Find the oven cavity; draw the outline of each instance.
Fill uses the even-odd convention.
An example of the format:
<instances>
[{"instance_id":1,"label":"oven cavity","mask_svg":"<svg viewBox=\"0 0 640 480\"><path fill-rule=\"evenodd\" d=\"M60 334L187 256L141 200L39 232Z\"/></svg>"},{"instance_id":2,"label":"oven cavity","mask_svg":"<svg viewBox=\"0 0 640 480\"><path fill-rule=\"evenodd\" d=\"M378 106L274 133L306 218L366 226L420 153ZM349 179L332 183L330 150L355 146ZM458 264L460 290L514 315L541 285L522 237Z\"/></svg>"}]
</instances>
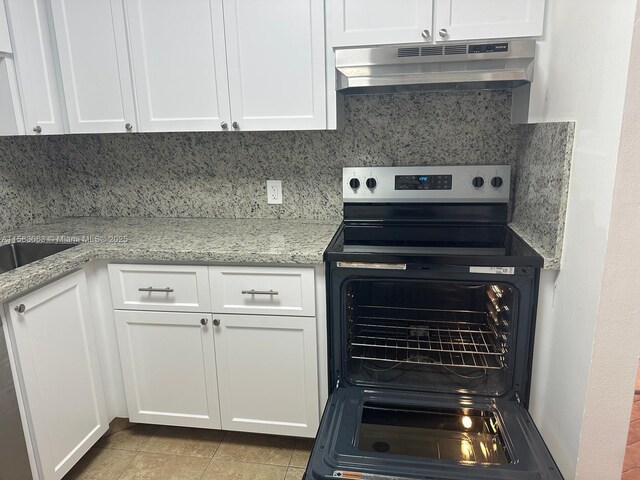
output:
<instances>
[{"instance_id":1,"label":"oven cavity","mask_svg":"<svg viewBox=\"0 0 640 480\"><path fill-rule=\"evenodd\" d=\"M347 367L351 382L361 384L382 382L390 386L433 391L489 394L498 395L507 388L510 371L510 347L512 335L515 294L510 287L497 284L394 280L364 280L348 280L344 292L346 313Z\"/></svg>"},{"instance_id":2,"label":"oven cavity","mask_svg":"<svg viewBox=\"0 0 640 480\"><path fill-rule=\"evenodd\" d=\"M361 425L356 447L363 451L453 461L469 464L500 465L511 463L511 457L506 446L497 416L491 411L467 408L455 408L400 406L372 403L365 403L362 412Z\"/></svg>"}]
</instances>

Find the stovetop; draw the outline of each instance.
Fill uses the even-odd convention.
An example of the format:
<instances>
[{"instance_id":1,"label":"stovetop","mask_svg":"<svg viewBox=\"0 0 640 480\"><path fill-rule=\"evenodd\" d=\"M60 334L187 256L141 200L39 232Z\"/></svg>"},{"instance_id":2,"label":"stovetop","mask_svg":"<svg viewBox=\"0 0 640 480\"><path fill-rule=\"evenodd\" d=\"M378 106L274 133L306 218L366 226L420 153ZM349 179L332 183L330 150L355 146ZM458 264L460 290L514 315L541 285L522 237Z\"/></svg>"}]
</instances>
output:
<instances>
[{"instance_id":1,"label":"stovetop","mask_svg":"<svg viewBox=\"0 0 640 480\"><path fill-rule=\"evenodd\" d=\"M506 225L447 225L360 223L344 222L339 229L325 252L325 261L336 262L408 263L503 267L543 267L544 259L510 228Z\"/></svg>"}]
</instances>

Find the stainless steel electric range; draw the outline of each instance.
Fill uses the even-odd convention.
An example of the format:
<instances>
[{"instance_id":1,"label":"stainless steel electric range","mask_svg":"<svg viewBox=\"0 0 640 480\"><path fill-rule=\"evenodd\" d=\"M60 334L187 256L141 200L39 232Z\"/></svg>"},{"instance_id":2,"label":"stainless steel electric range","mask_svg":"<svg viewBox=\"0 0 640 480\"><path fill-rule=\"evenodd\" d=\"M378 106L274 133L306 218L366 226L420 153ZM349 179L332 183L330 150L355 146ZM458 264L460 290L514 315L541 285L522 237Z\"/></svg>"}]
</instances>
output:
<instances>
[{"instance_id":1,"label":"stainless steel electric range","mask_svg":"<svg viewBox=\"0 0 640 480\"><path fill-rule=\"evenodd\" d=\"M345 168L343 175L344 221L324 255L327 262L330 394L304 479L311 480L338 478L381 480L404 479L483 479L525 480L562 478L527 410L531 372L538 281L543 259L507 226L511 182L509 166L419 167Z\"/></svg>"}]
</instances>

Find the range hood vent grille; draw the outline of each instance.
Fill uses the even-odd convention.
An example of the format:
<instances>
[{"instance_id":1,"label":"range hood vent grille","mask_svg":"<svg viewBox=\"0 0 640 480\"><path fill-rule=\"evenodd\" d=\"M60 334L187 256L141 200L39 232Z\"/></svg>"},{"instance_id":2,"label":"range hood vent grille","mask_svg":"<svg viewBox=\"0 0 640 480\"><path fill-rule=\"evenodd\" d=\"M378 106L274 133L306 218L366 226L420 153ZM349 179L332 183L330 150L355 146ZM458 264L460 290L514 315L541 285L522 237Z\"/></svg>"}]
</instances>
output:
<instances>
[{"instance_id":1,"label":"range hood vent grille","mask_svg":"<svg viewBox=\"0 0 640 480\"><path fill-rule=\"evenodd\" d=\"M421 56L420 49L419 47L406 47L402 48L399 48L397 54L398 58L417 57Z\"/></svg>"},{"instance_id":2,"label":"range hood vent grille","mask_svg":"<svg viewBox=\"0 0 640 480\"><path fill-rule=\"evenodd\" d=\"M397 58L422 57L452 55L466 55L468 52L468 45L465 44L461 45L432 46L424 47L401 47L397 49Z\"/></svg>"},{"instance_id":3,"label":"range hood vent grille","mask_svg":"<svg viewBox=\"0 0 640 480\"><path fill-rule=\"evenodd\" d=\"M443 47L441 46L431 46L427 47L422 47L421 50L421 56L438 56L443 54Z\"/></svg>"},{"instance_id":4,"label":"range hood vent grille","mask_svg":"<svg viewBox=\"0 0 640 480\"><path fill-rule=\"evenodd\" d=\"M465 54L465 56L468 52L468 45L448 45L444 47L444 55L456 55Z\"/></svg>"}]
</instances>

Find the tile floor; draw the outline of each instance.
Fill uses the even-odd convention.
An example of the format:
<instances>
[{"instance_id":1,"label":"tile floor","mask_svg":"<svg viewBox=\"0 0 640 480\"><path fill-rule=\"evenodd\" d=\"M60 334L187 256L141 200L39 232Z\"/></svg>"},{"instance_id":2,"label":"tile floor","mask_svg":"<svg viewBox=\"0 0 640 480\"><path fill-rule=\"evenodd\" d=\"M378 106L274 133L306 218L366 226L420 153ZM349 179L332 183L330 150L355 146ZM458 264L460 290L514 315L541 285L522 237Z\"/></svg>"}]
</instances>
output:
<instances>
[{"instance_id":1,"label":"tile floor","mask_svg":"<svg viewBox=\"0 0 640 480\"><path fill-rule=\"evenodd\" d=\"M622 480L640 480L640 395L634 395L629 430L627 440L626 450L623 467ZM636 380L636 390L640 390L640 369L639 367Z\"/></svg>"},{"instance_id":2,"label":"tile floor","mask_svg":"<svg viewBox=\"0 0 640 480\"><path fill-rule=\"evenodd\" d=\"M173 427L160 427L144 425L136 425L103 437L64 478L64 480L143 480L302 480L313 440L287 437Z\"/></svg>"}]
</instances>

